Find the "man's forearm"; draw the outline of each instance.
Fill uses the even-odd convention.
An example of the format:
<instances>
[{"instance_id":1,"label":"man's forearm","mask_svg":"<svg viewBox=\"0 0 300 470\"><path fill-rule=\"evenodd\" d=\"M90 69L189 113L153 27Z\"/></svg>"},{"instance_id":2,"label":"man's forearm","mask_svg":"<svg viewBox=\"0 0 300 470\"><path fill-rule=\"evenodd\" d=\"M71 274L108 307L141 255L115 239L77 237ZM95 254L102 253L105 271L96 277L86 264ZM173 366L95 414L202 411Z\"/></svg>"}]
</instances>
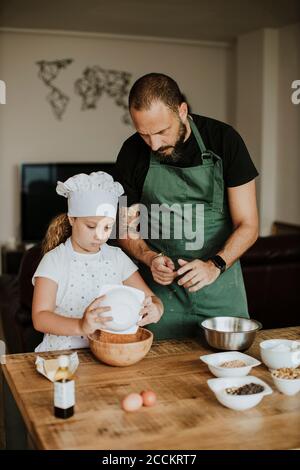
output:
<instances>
[{"instance_id":1,"label":"man's forearm","mask_svg":"<svg viewBox=\"0 0 300 470\"><path fill-rule=\"evenodd\" d=\"M128 239L119 239L118 242L119 246L126 251L129 255L137 260L142 262L150 267L152 260L157 253L149 248L145 241L141 239L132 239L126 238Z\"/></svg>"},{"instance_id":2,"label":"man's forearm","mask_svg":"<svg viewBox=\"0 0 300 470\"><path fill-rule=\"evenodd\" d=\"M254 243L257 239L258 235L258 228L255 226L246 224L242 224L238 226L227 240L224 246L217 254L220 255L226 262L228 268L244 254Z\"/></svg>"}]
</instances>

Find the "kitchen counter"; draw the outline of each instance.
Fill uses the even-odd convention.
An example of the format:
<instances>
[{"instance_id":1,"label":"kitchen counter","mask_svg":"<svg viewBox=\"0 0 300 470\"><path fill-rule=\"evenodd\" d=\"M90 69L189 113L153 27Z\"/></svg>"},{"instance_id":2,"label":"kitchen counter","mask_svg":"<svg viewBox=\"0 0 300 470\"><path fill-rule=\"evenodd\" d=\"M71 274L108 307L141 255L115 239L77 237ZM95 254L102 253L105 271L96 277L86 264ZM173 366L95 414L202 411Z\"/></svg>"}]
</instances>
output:
<instances>
[{"instance_id":1,"label":"kitchen counter","mask_svg":"<svg viewBox=\"0 0 300 470\"><path fill-rule=\"evenodd\" d=\"M74 417L64 420L56 419L53 414L53 384L35 370L36 353L6 355L6 364L2 365L4 375L24 420L31 441L35 448L42 449L205 449L291 449L300 448L300 394L293 396L282 395L275 388L267 368L263 365L253 368L251 373L268 383L273 390L273 394L265 397L256 407L245 411L235 411L221 406L205 382L213 376L198 356L215 352L208 347L193 340L168 340L154 343L148 355L140 362L132 366L121 368L111 367L98 362L88 350L78 350L80 364L76 374L76 405ZM135 412L127 413L120 408L120 400L129 392L139 392L148 389L155 390L159 402L152 408L144 407ZM300 339L300 326L281 329L259 331L256 340L246 353L259 359L259 341L273 338ZM48 358L58 356L56 352L39 354Z\"/></svg>"}]
</instances>

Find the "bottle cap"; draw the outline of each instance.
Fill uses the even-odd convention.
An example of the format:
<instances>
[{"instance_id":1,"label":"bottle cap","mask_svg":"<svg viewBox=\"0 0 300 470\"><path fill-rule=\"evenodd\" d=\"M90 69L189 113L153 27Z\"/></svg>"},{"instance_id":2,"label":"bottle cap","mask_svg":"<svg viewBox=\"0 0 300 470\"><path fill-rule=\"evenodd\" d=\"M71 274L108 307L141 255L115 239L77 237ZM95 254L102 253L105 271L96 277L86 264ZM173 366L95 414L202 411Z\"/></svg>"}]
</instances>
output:
<instances>
[{"instance_id":1,"label":"bottle cap","mask_svg":"<svg viewBox=\"0 0 300 470\"><path fill-rule=\"evenodd\" d=\"M59 367L65 368L69 366L69 357L66 355L60 355L58 358L58 363Z\"/></svg>"}]
</instances>

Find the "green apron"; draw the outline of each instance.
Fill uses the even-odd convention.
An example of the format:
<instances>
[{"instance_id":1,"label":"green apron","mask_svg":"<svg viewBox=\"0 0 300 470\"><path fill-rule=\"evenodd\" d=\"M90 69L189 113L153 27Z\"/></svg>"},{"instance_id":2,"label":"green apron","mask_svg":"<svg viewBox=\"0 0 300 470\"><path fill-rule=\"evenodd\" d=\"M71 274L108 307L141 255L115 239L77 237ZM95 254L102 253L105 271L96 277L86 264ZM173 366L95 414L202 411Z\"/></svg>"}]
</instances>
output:
<instances>
[{"instance_id":1,"label":"green apron","mask_svg":"<svg viewBox=\"0 0 300 470\"><path fill-rule=\"evenodd\" d=\"M178 258L190 261L196 259L207 260L218 252L233 231L224 185L222 159L211 151L206 149L200 134L194 122L189 118L190 126L201 151L201 162L197 166L182 168L160 163L151 153L149 169L143 187L141 202L147 207L148 215L146 222L148 227L148 236L147 243L153 251L161 252L170 257L175 265L175 269L179 269ZM211 284L193 293L177 283L178 279L167 287L154 282L150 269L142 263L140 267L140 272L145 281L157 296L163 301L165 311L159 323L149 325L149 329L154 333L156 339L194 337L198 335L200 323L207 318L219 315L249 317L245 290L240 264L238 260ZM192 232L188 233L178 231L178 227L183 226L182 222L204 234L203 247L200 243L192 249L187 249L187 243L195 242L196 238L191 239ZM171 224L167 234L162 222L168 211ZM170 209L162 212L151 211L154 203ZM201 204L202 210L196 210L196 204ZM141 223L144 214L141 210ZM188 210L186 204L190 205Z\"/></svg>"}]
</instances>

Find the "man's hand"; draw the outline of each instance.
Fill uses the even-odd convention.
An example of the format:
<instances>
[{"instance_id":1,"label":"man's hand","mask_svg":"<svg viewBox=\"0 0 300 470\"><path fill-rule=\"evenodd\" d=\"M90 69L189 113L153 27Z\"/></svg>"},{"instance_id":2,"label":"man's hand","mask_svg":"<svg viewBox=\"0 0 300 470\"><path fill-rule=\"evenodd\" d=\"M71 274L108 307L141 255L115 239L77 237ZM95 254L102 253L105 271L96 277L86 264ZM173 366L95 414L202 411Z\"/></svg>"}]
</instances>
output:
<instances>
[{"instance_id":1,"label":"man's hand","mask_svg":"<svg viewBox=\"0 0 300 470\"><path fill-rule=\"evenodd\" d=\"M160 319L164 311L162 302L156 297L147 296L144 301L143 303L143 307L140 313L143 315L142 319L137 324L141 327L151 323L157 323Z\"/></svg>"},{"instance_id":2,"label":"man's hand","mask_svg":"<svg viewBox=\"0 0 300 470\"><path fill-rule=\"evenodd\" d=\"M177 275L173 261L169 257L165 256L157 256L152 259L150 266L153 278L156 282L162 285L168 285L172 283Z\"/></svg>"},{"instance_id":3,"label":"man's hand","mask_svg":"<svg viewBox=\"0 0 300 470\"><path fill-rule=\"evenodd\" d=\"M207 261L205 262L197 259L190 262L186 261L182 259L179 259L178 262L181 267L177 272L178 276L185 274L178 282L178 285L182 286L187 289L191 292L195 292L206 286L211 284L219 277L220 273L220 269L217 268L212 261Z\"/></svg>"}]
</instances>

